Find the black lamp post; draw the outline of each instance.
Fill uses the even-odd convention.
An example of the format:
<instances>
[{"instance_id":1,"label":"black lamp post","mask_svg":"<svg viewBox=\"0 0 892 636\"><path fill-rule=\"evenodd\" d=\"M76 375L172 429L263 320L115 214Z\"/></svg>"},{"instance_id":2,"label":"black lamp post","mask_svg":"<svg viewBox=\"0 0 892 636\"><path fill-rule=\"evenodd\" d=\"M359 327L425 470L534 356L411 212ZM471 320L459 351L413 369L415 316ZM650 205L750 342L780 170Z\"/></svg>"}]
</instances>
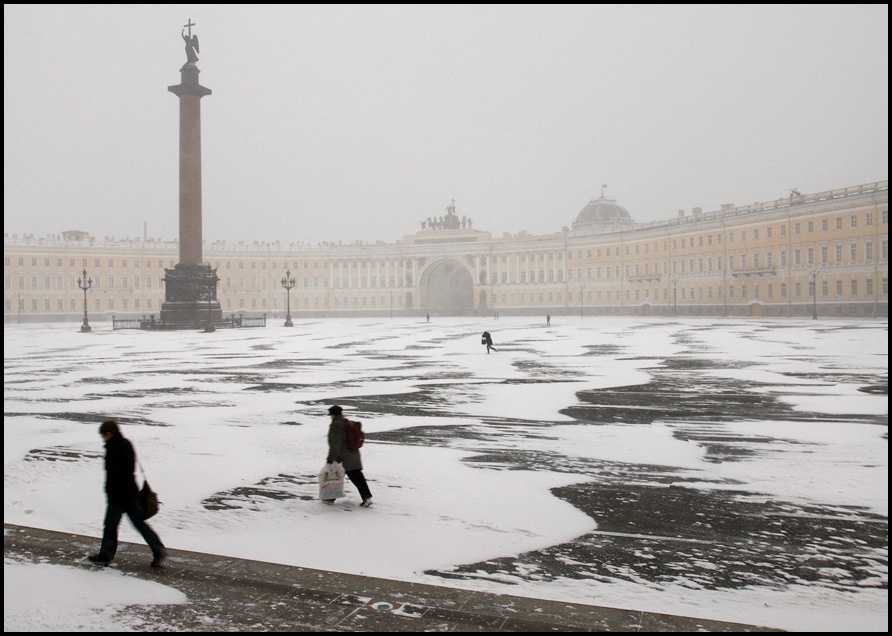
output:
<instances>
[{"instance_id":1,"label":"black lamp post","mask_svg":"<svg viewBox=\"0 0 892 636\"><path fill-rule=\"evenodd\" d=\"M295 279L290 276L290 270L286 270L286 275L281 281L281 285L286 291L286 319L284 326L292 328L293 324L290 313L290 291L295 285Z\"/></svg>"},{"instance_id":2,"label":"black lamp post","mask_svg":"<svg viewBox=\"0 0 892 636\"><path fill-rule=\"evenodd\" d=\"M83 273L83 278L79 278L77 282L80 289L82 289L84 293L84 314L83 323L80 329L81 333L91 332L91 328L88 322L87 307L87 291L92 285L92 279L88 279L84 268Z\"/></svg>"},{"instance_id":3,"label":"black lamp post","mask_svg":"<svg viewBox=\"0 0 892 636\"><path fill-rule=\"evenodd\" d=\"M673 287L673 298L674 316L678 317L677 306L677 288L678 278L674 276L671 280Z\"/></svg>"},{"instance_id":4,"label":"black lamp post","mask_svg":"<svg viewBox=\"0 0 892 636\"><path fill-rule=\"evenodd\" d=\"M215 327L213 323L212 314L212 303L213 291L216 285L216 281L213 283L208 285L208 312L207 323L204 330L205 333L210 333L215 332Z\"/></svg>"},{"instance_id":5,"label":"black lamp post","mask_svg":"<svg viewBox=\"0 0 892 636\"><path fill-rule=\"evenodd\" d=\"M811 287L812 287L813 303L813 314L812 318L816 320L818 316L817 315L816 302L817 294L816 277L821 269L817 267L813 267L809 272L812 278L812 282Z\"/></svg>"}]
</instances>

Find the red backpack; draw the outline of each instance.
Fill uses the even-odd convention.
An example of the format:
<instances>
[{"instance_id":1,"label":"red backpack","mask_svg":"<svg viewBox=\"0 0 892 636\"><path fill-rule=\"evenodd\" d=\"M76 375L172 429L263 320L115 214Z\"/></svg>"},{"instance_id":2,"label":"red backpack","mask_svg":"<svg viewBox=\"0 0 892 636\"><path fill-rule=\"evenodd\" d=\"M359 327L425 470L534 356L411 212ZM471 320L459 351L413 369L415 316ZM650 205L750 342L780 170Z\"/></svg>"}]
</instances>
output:
<instances>
[{"instance_id":1,"label":"red backpack","mask_svg":"<svg viewBox=\"0 0 892 636\"><path fill-rule=\"evenodd\" d=\"M345 428L346 434L345 444L348 450L352 451L356 451L364 444L364 433L361 427L361 422L345 419L346 424Z\"/></svg>"}]
</instances>

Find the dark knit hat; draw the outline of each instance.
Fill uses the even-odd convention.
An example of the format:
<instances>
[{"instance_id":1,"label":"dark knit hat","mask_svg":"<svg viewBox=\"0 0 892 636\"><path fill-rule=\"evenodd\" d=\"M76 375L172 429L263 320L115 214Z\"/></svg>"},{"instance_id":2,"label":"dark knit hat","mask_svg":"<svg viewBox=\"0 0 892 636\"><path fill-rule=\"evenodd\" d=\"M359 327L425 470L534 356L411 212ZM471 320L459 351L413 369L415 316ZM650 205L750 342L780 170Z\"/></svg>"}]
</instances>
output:
<instances>
[{"instance_id":1,"label":"dark knit hat","mask_svg":"<svg viewBox=\"0 0 892 636\"><path fill-rule=\"evenodd\" d=\"M337 405L333 405L328 409L328 413L331 415L340 415L343 411L342 407L341 407Z\"/></svg>"}]
</instances>

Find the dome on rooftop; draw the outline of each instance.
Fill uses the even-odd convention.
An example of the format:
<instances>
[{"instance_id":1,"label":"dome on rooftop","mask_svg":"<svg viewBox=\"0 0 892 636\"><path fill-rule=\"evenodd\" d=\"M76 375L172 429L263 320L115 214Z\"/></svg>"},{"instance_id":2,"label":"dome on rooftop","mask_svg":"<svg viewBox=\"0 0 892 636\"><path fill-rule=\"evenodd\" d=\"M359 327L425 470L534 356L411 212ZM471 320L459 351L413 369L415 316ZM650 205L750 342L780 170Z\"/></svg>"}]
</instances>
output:
<instances>
[{"instance_id":1,"label":"dome on rooftop","mask_svg":"<svg viewBox=\"0 0 892 636\"><path fill-rule=\"evenodd\" d=\"M572 227L573 231L595 231L611 229L633 225L634 221L626 209L617 204L615 200L606 198L602 193L599 199L590 201L579 213Z\"/></svg>"}]
</instances>

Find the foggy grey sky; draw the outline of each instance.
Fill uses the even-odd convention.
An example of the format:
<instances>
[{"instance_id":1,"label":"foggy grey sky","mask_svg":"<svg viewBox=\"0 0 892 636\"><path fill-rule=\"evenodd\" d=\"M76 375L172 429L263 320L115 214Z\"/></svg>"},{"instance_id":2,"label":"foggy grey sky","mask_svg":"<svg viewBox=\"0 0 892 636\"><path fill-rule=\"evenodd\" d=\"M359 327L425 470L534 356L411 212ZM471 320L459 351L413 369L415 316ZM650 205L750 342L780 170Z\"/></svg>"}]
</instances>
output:
<instances>
[{"instance_id":1,"label":"foggy grey sky","mask_svg":"<svg viewBox=\"0 0 892 636\"><path fill-rule=\"evenodd\" d=\"M518 6L40 5L4 5L4 232L44 235L79 228L96 236L141 237L148 221L148 236L171 240L178 235L178 100L166 87L179 83L185 55L180 29L191 18L200 41L200 82L214 93L202 99L204 239L296 242L397 240L420 229L420 220L442 215L454 198L457 214L471 217L477 230L542 233L560 232L607 183L606 194L628 209L635 221L666 220L696 205L710 212L726 202L741 205L787 196L792 187L806 193L888 179L888 5L704 6Z\"/></svg>"}]
</instances>

